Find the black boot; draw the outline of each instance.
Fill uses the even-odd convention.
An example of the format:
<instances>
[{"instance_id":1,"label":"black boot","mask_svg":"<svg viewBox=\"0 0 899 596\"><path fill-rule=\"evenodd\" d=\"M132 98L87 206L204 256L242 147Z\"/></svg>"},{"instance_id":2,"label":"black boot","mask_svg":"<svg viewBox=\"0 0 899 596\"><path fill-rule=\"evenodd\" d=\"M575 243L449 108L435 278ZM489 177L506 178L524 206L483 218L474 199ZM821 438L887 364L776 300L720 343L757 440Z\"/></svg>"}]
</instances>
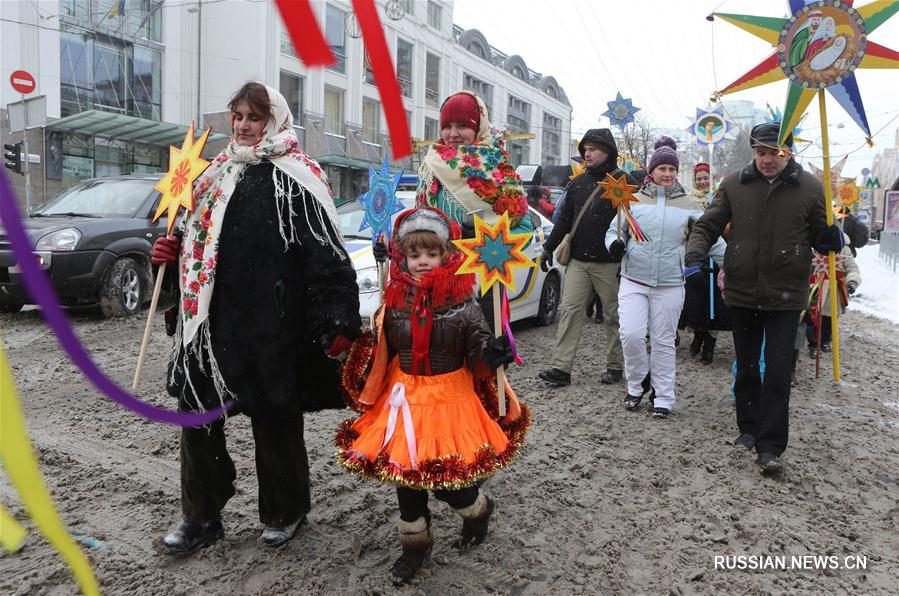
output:
<instances>
[{"instance_id":1,"label":"black boot","mask_svg":"<svg viewBox=\"0 0 899 596\"><path fill-rule=\"evenodd\" d=\"M188 554L213 543L224 537L223 525L220 516L211 520L204 522L185 520L169 534L163 538L163 545L166 550L174 554Z\"/></svg>"},{"instance_id":2,"label":"black boot","mask_svg":"<svg viewBox=\"0 0 899 596\"><path fill-rule=\"evenodd\" d=\"M402 583L414 577L424 562L430 556L434 541L431 525L431 514L426 510L425 515L412 522L405 522L401 518L398 522L398 526L402 548L402 553L392 566L391 572L397 582Z\"/></svg>"},{"instance_id":3,"label":"black boot","mask_svg":"<svg viewBox=\"0 0 899 596\"><path fill-rule=\"evenodd\" d=\"M695 331L693 340L691 343L689 351L691 357L696 358L700 353L702 349L702 345L704 336L703 332Z\"/></svg>"},{"instance_id":4,"label":"black boot","mask_svg":"<svg viewBox=\"0 0 899 596\"><path fill-rule=\"evenodd\" d=\"M474 546L483 542L488 531L489 521L495 507L495 503L483 494L479 494L475 502L467 507L453 510L464 519L460 538L453 542L453 546L460 549L470 546Z\"/></svg>"},{"instance_id":5,"label":"black boot","mask_svg":"<svg viewBox=\"0 0 899 596\"><path fill-rule=\"evenodd\" d=\"M716 343L716 338L713 337L706 331L704 338L702 349L701 363L708 364L712 363L714 355L714 350Z\"/></svg>"}]
</instances>

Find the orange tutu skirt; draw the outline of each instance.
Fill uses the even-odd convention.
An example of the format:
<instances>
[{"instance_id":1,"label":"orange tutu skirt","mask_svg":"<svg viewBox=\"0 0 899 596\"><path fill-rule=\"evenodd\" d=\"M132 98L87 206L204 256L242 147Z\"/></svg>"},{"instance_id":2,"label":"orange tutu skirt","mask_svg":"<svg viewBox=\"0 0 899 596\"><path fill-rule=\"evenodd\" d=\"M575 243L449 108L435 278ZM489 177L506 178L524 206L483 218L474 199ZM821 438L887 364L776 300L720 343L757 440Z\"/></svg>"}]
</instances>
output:
<instances>
[{"instance_id":1,"label":"orange tutu skirt","mask_svg":"<svg viewBox=\"0 0 899 596\"><path fill-rule=\"evenodd\" d=\"M529 412L523 404L521 415L514 421L499 423L488 413L475 389L473 376L466 367L450 373L431 376L415 376L404 373L395 358L388 366L386 390L367 411L354 421L348 420L341 425L336 441L339 462L352 472L382 481L420 489L453 489L465 487L492 475L510 462L520 445L530 422Z\"/></svg>"}]
</instances>

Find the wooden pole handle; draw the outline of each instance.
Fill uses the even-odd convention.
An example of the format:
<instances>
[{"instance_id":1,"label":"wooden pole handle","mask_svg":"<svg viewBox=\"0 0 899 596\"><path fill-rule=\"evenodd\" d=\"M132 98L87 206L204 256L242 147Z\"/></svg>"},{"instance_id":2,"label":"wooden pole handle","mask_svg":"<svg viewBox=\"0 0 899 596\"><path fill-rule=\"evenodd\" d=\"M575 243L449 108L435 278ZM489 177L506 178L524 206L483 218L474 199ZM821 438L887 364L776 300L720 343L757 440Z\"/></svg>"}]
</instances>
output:
<instances>
[{"instance_id":1,"label":"wooden pole handle","mask_svg":"<svg viewBox=\"0 0 899 596\"><path fill-rule=\"evenodd\" d=\"M155 317L159 297L167 263L162 263L158 269L153 293L148 313L147 320L138 359L132 386L132 393L136 393L138 389L145 357L152 329L152 325Z\"/></svg>"},{"instance_id":2,"label":"wooden pole handle","mask_svg":"<svg viewBox=\"0 0 899 596\"><path fill-rule=\"evenodd\" d=\"M501 289L499 283L493 285L493 302L494 332L496 337L502 336L501 308ZM505 373L502 365L496 371L498 411L501 418L506 416L505 389Z\"/></svg>"}]
</instances>

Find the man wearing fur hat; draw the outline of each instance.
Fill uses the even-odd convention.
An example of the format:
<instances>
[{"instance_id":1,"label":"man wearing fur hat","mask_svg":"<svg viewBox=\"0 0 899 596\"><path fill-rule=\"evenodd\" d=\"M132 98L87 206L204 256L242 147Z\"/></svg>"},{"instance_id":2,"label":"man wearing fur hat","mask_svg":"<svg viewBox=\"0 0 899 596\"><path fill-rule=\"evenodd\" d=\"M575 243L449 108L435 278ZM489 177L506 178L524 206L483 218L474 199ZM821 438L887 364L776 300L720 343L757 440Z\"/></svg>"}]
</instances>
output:
<instances>
[{"instance_id":1,"label":"man wearing fur hat","mask_svg":"<svg viewBox=\"0 0 899 596\"><path fill-rule=\"evenodd\" d=\"M757 451L757 462L763 474L776 475L782 471L781 455L787 446L791 369L794 343L800 312L807 306L812 247L822 253L842 250L843 238L839 226L826 226L824 194L821 183L791 158L792 135L788 136L784 145L778 145L780 122L756 125L749 136L755 159L740 171L726 177L722 182L711 205L695 225L688 241L685 263L688 271L697 271L687 277L687 284L703 284L708 277L707 256L710 247L730 223L725 262L726 276L724 298L730 309L737 364L735 386L737 424L740 432L734 444ZM764 339L765 376L761 378L758 364Z\"/></svg>"},{"instance_id":2,"label":"man wearing fur hat","mask_svg":"<svg viewBox=\"0 0 899 596\"><path fill-rule=\"evenodd\" d=\"M568 385L571 381L571 373L586 316L586 307L597 293L601 300L607 341L606 368L600 379L603 384L617 383L622 379L624 363L618 327L618 270L621 259L610 255L603 241L605 233L617 213L610 201L601 199L598 185L609 173L617 178L625 174L617 166L618 151L611 130L605 128L587 130L578 147L587 169L569 184L566 197L559 219L545 244L540 266L546 272L553 261L553 253L566 234L571 233L571 258L566 271L561 315L557 333L557 342L551 367L539 373L540 378L556 386ZM573 233L572 228L583 208L585 211Z\"/></svg>"}]
</instances>

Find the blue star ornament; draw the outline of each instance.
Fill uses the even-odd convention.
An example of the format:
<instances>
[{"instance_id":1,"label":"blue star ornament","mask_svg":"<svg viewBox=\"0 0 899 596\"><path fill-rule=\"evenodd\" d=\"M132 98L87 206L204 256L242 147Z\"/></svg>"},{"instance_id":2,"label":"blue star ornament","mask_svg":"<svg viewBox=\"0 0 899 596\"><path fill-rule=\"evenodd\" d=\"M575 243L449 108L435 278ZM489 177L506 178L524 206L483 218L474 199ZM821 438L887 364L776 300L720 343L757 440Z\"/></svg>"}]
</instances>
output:
<instances>
[{"instance_id":1,"label":"blue star ornament","mask_svg":"<svg viewBox=\"0 0 899 596\"><path fill-rule=\"evenodd\" d=\"M379 172L369 167L369 190L359 199L363 209L363 219L360 225L359 232L371 227L373 246L382 236L387 238L391 236L393 215L402 211L404 207L396 196L396 192L402 175L402 170L393 175L389 175L389 163L386 157Z\"/></svg>"},{"instance_id":2,"label":"blue star ornament","mask_svg":"<svg viewBox=\"0 0 899 596\"><path fill-rule=\"evenodd\" d=\"M608 117L612 125L622 128L634 120L634 116L641 108L633 106L632 98L623 98L620 92L617 92L616 98L613 101L607 102L608 110L601 115Z\"/></svg>"},{"instance_id":3,"label":"blue star ornament","mask_svg":"<svg viewBox=\"0 0 899 596\"><path fill-rule=\"evenodd\" d=\"M696 137L698 144L707 146L711 145L715 145L726 139L728 135L735 126L725 113L722 106L720 104L713 109L703 109L697 108L695 117L691 126L686 130Z\"/></svg>"}]
</instances>

